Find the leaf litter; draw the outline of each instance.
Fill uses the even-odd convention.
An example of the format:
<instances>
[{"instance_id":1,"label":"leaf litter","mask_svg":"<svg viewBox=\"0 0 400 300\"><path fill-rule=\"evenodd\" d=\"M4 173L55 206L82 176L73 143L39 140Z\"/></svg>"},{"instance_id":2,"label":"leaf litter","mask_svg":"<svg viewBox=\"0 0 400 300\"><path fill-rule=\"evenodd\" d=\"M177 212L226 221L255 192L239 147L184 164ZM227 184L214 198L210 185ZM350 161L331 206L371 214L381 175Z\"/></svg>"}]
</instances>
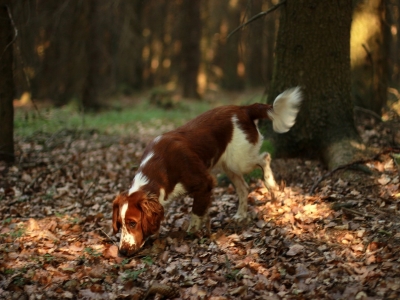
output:
<instances>
[{"instance_id":1,"label":"leaf litter","mask_svg":"<svg viewBox=\"0 0 400 300\"><path fill-rule=\"evenodd\" d=\"M341 170L328 176L318 184L313 194L309 194L310 187L326 172L318 161L294 159L273 159L272 166L276 178L281 184L281 189L273 199L257 178L250 181L249 209L253 221L240 227L231 220L237 205L237 197L231 184L214 188L214 200L210 209L211 235L204 232L191 236L186 235L192 198L184 197L174 202L168 210L158 239L150 240L134 258L118 257L118 236L112 235L111 218L112 200L117 193L128 188L135 172L138 161L146 143L166 128L161 128L146 134L142 132L127 137L104 135L94 131L77 131L65 130L52 135L38 132L34 137L16 140L18 162L11 167L0 163L0 299L160 299L164 298L195 299L398 299L400 295L400 267L399 168L389 151L368 163L370 173ZM382 148L388 146L381 141L389 138L388 130L376 124L374 133L361 134L366 144L378 145Z\"/></svg>"}]
</instances>

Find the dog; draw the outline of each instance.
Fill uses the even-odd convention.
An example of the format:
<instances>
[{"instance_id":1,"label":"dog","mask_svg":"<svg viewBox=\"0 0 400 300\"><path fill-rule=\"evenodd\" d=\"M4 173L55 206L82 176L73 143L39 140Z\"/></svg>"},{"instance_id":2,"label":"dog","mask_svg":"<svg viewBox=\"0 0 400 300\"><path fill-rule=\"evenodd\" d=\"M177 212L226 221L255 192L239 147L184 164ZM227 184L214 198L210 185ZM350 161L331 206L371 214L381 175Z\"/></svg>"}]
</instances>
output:
<instances>
[{"instance_id":1,"label":"dog","mask_svg":"<svg viewBox=\"0 0 400 300\"><path fill-rule=\"evenodd\" d=\"M247 208L248 186L242 176L258 167L262 169L264 173L263 180L266 187L272 191L277 189L277 185L270 167L270 155L266 152L259 154L263 139L256 125L257 120L264 119L272 120L274 132L282 133L287 132L294 124L302 99L300 88L296 87L285 91L276 97L272 105L258 103L245 106L237 106L233 105L223 106L210 110L200 115L179 128L156 137L145 149L140 164L129 191L120 194L113 200L113 230L115 235L121 228L121 236L119 246L119 254L126 256L130 256L140 249L148 237L159 232L160 224L164 217L165 208L175 198L181 195L187 194L193 197L193 202L190 223L188 232L194 233L199 230L207 215L207 211L212 199L212 190L214 186L214 180L209 171L216 168L222 169L235 186L239 201L238 209L233 218L237 223L247 219Z\"/></svg>"}]
</instances>

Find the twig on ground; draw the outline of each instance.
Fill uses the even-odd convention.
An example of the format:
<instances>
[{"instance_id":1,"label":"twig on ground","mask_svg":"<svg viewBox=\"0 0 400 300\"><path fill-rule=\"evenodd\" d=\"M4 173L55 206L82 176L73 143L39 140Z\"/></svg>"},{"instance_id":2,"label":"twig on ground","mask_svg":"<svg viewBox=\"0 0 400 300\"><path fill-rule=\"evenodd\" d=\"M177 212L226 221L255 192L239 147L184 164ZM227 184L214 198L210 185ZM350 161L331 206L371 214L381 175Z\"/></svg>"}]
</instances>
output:
<instances>
[{"instance_id":1,"label":"twig on ground","mask_svg":"<svg viewBox=\"0 0 400 300\"><path fill-rule=\"evenodd\" d=\"M368 218L373 218L373 217L365 213L357 211L357 210L352 209L344 207L342 207L342 209L344 212L348 212L348 213L362 216Z\"/></svg>"},{"instance_id":2,"label":"twig on ground","mask_svg":"<svg viewBox=\"0 0 400 300\"><path fill-rule=\"evenodd\" d=\"M92 182L89 187L85 192L85 193L82 198L80 202L83 202L87 197L90 191L95 184L95 182L96 184L98 180L96 180Z\"/></svg>"},{"instance_id":3,"label":"twig on ground","mask_svg":"<svg viewBox=\"0 0 400 300\"><path fill-rule=\"evenodd\" d=\"M99 228L97 230L104 234L115 246L118 246L117 243L112 240L112 239L103 229Z\"/></svg>"},{"instance_id":4,"label":"twig on ground","mask_svg":"<svg viewBox=\"0 0 400 300\"><path fill-rule=\"evenodd\" d=\"M354 106L354 110L357 110L367 114L373 117L379 121L382 122L382 118L378 114L371 110L363 108L363 107L358 106Z\"/></svg>"}]
</instances>

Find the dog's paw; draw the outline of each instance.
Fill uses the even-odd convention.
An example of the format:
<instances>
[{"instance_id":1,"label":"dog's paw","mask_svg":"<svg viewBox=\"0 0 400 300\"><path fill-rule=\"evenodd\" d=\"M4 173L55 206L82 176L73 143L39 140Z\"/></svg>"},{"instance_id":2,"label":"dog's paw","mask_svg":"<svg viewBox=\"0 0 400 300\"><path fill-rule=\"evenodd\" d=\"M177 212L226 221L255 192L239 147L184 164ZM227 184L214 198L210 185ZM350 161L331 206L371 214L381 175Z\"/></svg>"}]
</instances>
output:
<instances>
[{"instance_id":1,"label":"dog's paw","mask_svg":"<svg viewBox=\"0 0 400 300\"><path fill-rule=\"evenodd\" d=\"M246 223L250 221L250 219L247 213L239 212L238 212L232 217L234 218L232 218L234 222L239 224L244 223Z\"/></svg>"},{"instance_id":2,"label":"dog's paw","mask_svg":"<svg viewBox=\"0 0 400 300\"><path fill-rule=\"evenodd\" d=\"M190 222L189 226L187 230L187 233L195 233L199 231L201 226L203 222L203 218L196 215L192 213L190 220Z\"/></svg>"}]
</instances>

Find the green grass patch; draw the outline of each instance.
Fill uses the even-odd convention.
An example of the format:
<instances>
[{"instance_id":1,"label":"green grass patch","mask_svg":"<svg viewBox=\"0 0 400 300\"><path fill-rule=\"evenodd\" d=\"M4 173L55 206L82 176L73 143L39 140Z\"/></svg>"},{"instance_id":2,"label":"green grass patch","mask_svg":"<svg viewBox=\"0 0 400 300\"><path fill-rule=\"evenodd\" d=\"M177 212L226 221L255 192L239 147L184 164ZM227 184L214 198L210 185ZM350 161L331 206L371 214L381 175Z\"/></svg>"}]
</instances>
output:
<instances>
[{"instance_id":1,"label":"green grass patch","mask_svg":"<svg viewBox=\"0 0 400 300\"><path fill-rule=\"evenodd\" d=\"M261 154L263 152L268 152L273 158L275 151L273 144L268 140L264 140L262 145L260 149Z\"/></svg>"},{"instance_id":2,"label":"green grass patch","mask_svg":"<svg viewBox=\"0 0 400 300\"><path fill-rule=\"evenodd\" d=\"M97 113L82 113L74 106L66 106L62 108L55 108L37 111L33 110L29 111L17 110L15 114L14 123L15 135L22 137L30 136L37 132L53 133L67 129L73 130L96 129L101 133L116 134L127 134L135 132L139 123L150 124L156 128L171 123L177 126L205 111L211 107L208 103L199 101L200 102L190 102L180 103L175 109L166 110L159 108L144 102L128 108L113 108Z\"/></svg>"}]
</instances>

